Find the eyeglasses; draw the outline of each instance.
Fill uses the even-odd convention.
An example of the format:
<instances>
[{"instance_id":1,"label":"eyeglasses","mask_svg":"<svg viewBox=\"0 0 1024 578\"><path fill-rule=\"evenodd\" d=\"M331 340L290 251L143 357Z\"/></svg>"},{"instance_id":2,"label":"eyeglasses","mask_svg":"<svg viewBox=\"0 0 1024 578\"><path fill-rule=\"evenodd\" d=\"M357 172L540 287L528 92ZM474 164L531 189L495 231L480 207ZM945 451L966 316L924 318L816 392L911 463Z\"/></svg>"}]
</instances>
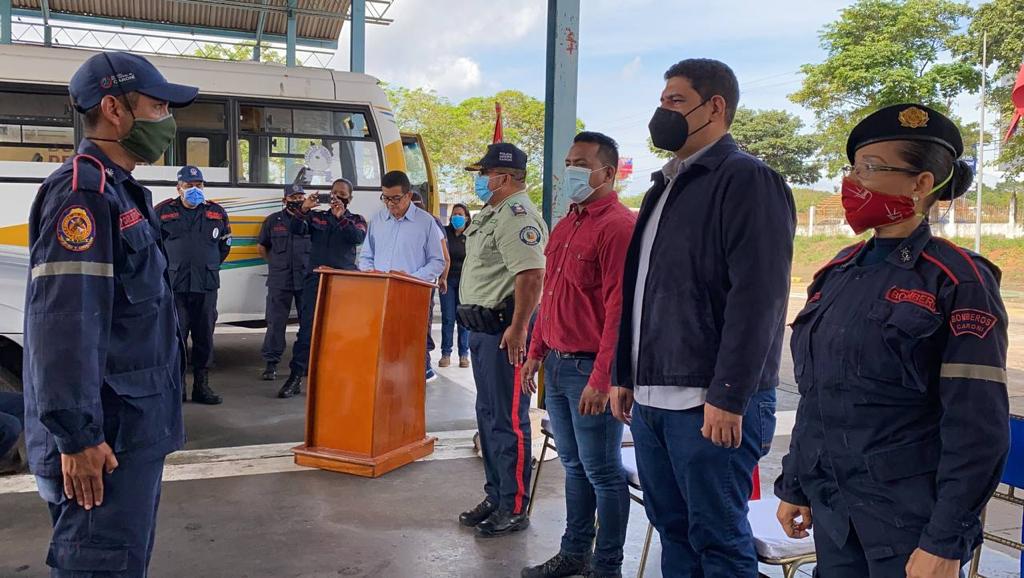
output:
<instances>
[{"instance_id":1,"label":"eyeglasses","mask_svg":"<svg viewBox=\"0 0 1024 578\"><path fill-rule=\"evenodd\" d=\"M405 197L407 193L404 193L399 195L390 196L382 194L380 197L380 200L388 204L397 204Z\"/></svg>"},{"instance_id":2,"label":"eyeglasses","mask_svg":"<svg viewBox=\"0 0 1024 578\"><path fill-rule=\"evenodd\" d=\"M858 164L844 166L842 170L844 176L869 177L874 173L889 172L902 173L914 175L920 174L922 171L914 169L901 167L896 167L878 164L866 163L856 163Z\"/></svg>"}]
</instances>

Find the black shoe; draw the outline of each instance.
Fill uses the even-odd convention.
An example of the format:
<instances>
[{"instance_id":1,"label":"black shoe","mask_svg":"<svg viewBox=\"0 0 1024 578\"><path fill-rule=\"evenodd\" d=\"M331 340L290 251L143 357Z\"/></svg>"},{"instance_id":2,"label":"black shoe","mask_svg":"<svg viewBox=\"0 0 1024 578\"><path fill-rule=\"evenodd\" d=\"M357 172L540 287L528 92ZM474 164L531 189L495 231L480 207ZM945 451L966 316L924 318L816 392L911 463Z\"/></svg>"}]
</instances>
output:
<instances>
[{"instance_id":1,"label":"black shoe","mask_svg":"<svg viewBox=\"0 0 1024 578\"><path fill-rule=\"evenodd\" d=\"M589 571L588 558L584 556L574 557L560 552L550 559L540 565L531 567L524 568L521 573L522 578L559 578L571 576L584 575Z\"/></svg>"},{"instance_id":2,"label":"black shoe","mask_svg":"<svg viewBox=\"0 0 1024 578\"><path fill-rule=\"evenodd\" d=\"M486 519L496 510L497 506L488 499L485 499L471 510L461 513L459 517L460 524L467 527L475 527Z\"/></svg>"},{"instance_id":3,"label":"black shoe","mask_svg":"<svg viewBox=\"0 0 1024 578\"><path fill-rule=\"evenodd\" d=\"M484 537L491 537L500 536L524 530L529 527L530 520L528 515L524 512L520 514L514 514L498 510L494 512L485 520L476 526L477 534Z\"/></svg>"},{"instance_id":4,"label":"black shoe","mask_svg":"<svg viewBox=\"0 0 1024 578\"><path fill-rule=\"evenodd\" d=\"M262 374L262 380L267 381L273 381L277 379L277 374L276 363L268 362Z\"/></svg>"},{"instance_id":5,"label":"black shoe","mask_svg":"<svg viewBox=\"0 0 1024 578\"><path fill-rule=\"evenodd\" d=\"M208 405L217 405L222 403L222 398L212 390L208 382L208 376L206 370L195 372L193 381L192 402Z\"/></svg>"},{"instance_id":6,"label":"black shoe","mask_svg":"<svg viewBox=\"0 0 1024 578\"><path fill-rule=\"evenodd\" d=\"M284 399L293 397L301 393L302 377L291 373L286 381L278 393L278 397Z\"/></svg>"},{"instance_id":7,"label":"black shoe","mask_svg":"<svg viewBox=\"0 0 1024 578\"><path fill-rule=\"evenodd\" d=\"M622 578L622 574L621 571L613 572L598 572L592 568L588 568L582 575L586 578Z\"/></svg>"}]
</instances>

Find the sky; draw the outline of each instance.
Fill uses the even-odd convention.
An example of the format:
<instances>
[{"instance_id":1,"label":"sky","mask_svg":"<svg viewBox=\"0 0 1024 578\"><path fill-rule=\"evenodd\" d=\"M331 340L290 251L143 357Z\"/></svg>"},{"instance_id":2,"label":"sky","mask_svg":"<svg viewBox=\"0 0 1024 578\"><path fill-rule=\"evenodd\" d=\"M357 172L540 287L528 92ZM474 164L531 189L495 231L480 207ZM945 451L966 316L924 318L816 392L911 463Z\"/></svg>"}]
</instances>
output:
<instances>
[{"instance_id":1,"label":"sky","mask_svg":"<svg viewBox=\"0 0 1024 578\"><path fill-rule=\"evenodd\" d=\"M786 98L801 86L800 65L824 60L818 34L850 2L835 0L733 0L715 3L674 0L581 0L579 44L578 114L588 129L606 133L619 141L621 157L633 157L634 177L622 187L624 196L642 194L648 186L649 174L663 164L646 147L647 125L664 85L663 72L673 63L689 57L711 57L729 64L738 76L741 90L740 104L757 109L778 108L800 115L810 131L814 115ZM492 1L488 0L395 0L387 16L396 20L389 26L367 25L366 72L387 82L413 88L428 88L456 102L470 96L487 96L506 89L520 90L539 99L544 99L547 0ZM335 61L336 68L348 69L349 37L347 26L343 31ZM961 115L971 120L977 115L977 98L965 95L957 104ZM820 181L816 188L830 188L831 181Z\"/></svg>"}]
</instances>

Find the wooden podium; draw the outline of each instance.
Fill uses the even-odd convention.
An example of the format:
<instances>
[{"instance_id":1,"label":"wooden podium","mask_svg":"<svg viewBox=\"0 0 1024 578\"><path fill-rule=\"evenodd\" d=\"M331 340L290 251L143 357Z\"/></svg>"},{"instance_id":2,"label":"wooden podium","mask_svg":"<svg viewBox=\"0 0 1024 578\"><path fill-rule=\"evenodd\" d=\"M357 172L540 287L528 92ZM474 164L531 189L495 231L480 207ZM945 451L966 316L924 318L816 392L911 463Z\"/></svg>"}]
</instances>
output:
<instances>
[{"instance_id":1,"label":"wooden podium","mask_svg":"<svg viewBox=\"0 0 1024 578\"><path fill-rule=\"evenodd\" d=\"M428 307L433 285L403 274L354 272L319 268L320 277L311 342L305 443L293 449L296 464L369 477L376 477L433 453L435 438L425 436L425 359Z\"/></svg>"}]
</instances>

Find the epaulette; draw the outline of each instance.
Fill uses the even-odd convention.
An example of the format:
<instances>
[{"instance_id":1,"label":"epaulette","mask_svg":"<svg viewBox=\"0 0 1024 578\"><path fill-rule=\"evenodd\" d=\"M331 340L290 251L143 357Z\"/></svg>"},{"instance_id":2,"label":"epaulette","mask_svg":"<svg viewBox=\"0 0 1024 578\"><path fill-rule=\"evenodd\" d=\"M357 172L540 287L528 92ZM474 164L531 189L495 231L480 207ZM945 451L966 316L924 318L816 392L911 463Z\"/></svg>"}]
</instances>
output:
<instances>
[{"instance_id":1,"label":"epaulette","mask_svg":"<svg viewBox=\"0 0 1024 578\"><path fill-rule=\"evenodd\" d=\"M848 262L854 258L866 244L865 240L854 245L850 246L843 249L831 260L822 267L814 274L813 278L816 279L830 269L837 266Z\"/></svg>"},{"instance_id":2,"label":"epaulette","mask_svg":"<svg viewBox=\"0 0 1024 578\"><path fill-rule=\"evenodd\" d=\"M980 270L977 261L981 261L982 265L989 269L998 282L1001 277L1001 272L999 268L983 257L959 246L943 238L933 237L931 243L922 250L921 257L939 268L957 285L964 280L977 280L983 287L986 283L985 279Z\"/></svg>"},{"instance_id":3,"label":"epaulette","mask_svg":"<svg viewBox=\"0 0 1024 578\"><path fill-rule=\"evenodd\" d=\"M101 161L95 157L84 154L77 154L71 159L72 171L72 182L71 191L78 192L79 190L90 191L102 194L105 190L106 180L106 173L105 168Z\"/></svg>"},{"instance_id":4,"label":"epaulette","mask_svg":"<svg viewBox=\"0 0 1024 578\"><path fill-rule=\"evenodd\" d=\"M177 197L172 197L162 201L156 205L154 208L157 212L174 201L177 200Z\"/></svg>"}]
</instances>

